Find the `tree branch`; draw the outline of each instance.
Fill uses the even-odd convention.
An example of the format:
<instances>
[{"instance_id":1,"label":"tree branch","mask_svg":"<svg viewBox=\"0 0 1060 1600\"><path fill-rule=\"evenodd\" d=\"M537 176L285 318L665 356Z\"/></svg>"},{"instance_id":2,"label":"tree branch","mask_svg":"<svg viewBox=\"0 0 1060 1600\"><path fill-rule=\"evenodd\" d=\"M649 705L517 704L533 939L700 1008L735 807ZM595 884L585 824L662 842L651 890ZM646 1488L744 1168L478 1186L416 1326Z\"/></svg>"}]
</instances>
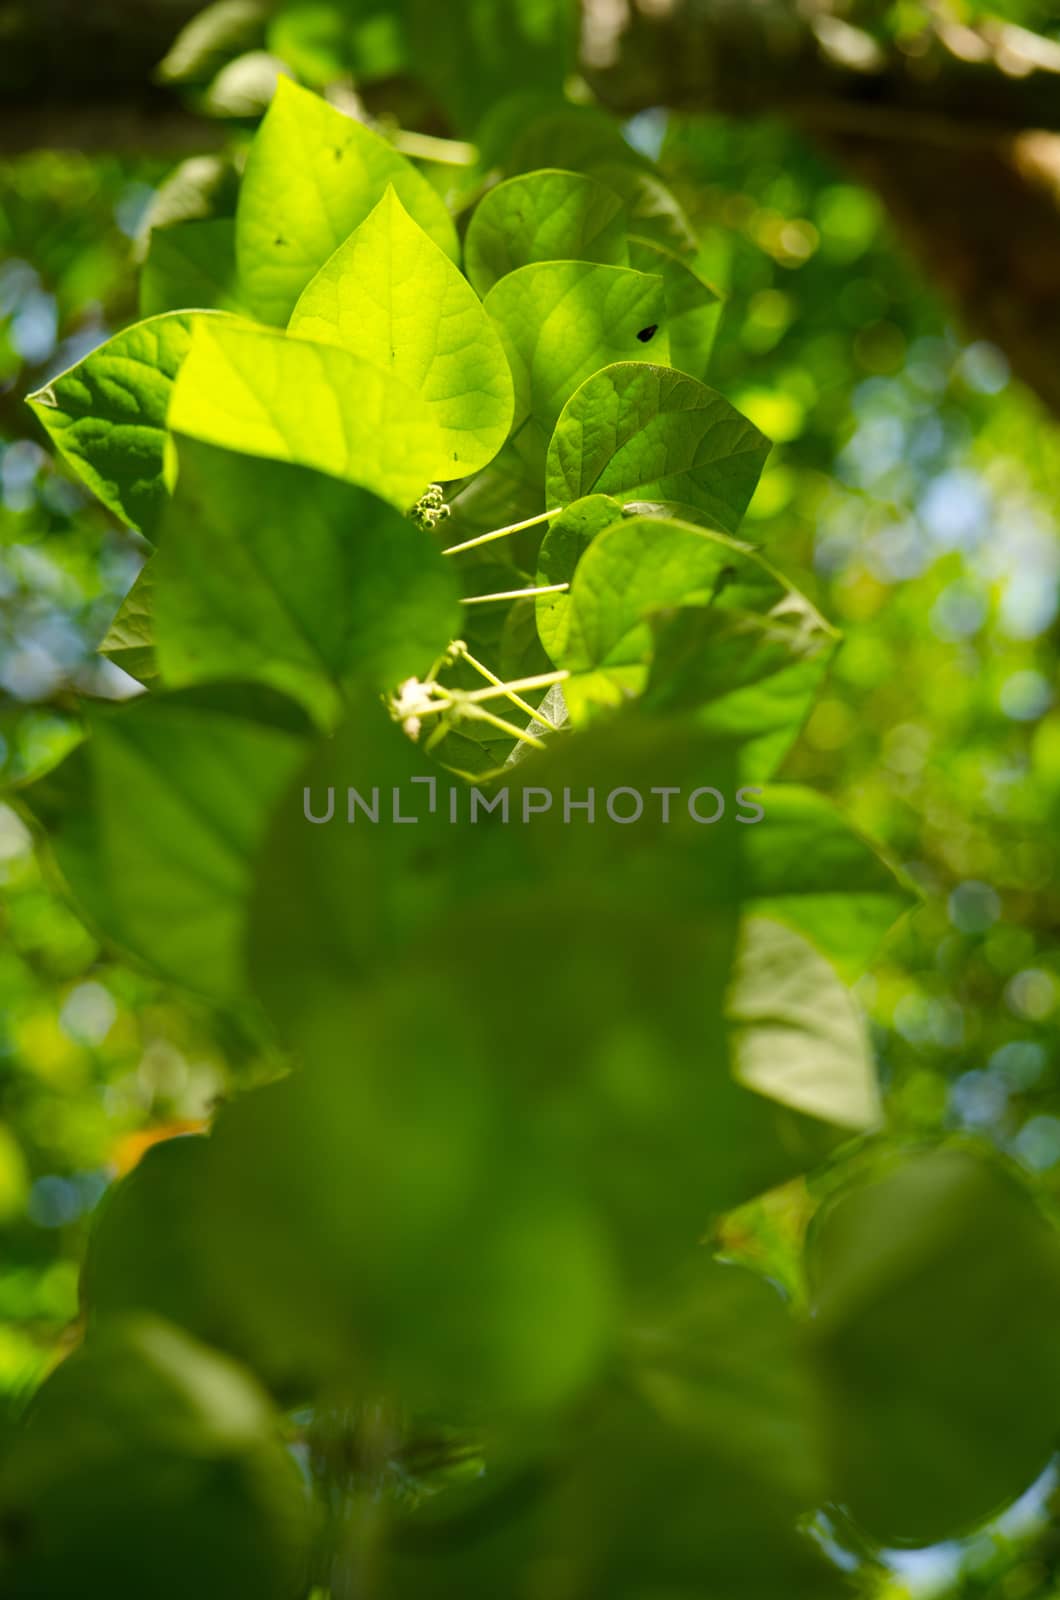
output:
<instances>
[{"instance_id":1,"label":"tree branch","mask_svg":"<svg viewBox=\"0 0 1060 1600\"><path fill-rule=\"evenodd\" d=\"M974 30L937 22L908 53L883 50L871 37L838 21L820 0L800 6L775 0L583 0L583 51L592 84L604 102L624 115L654 105L735 114L784 114L881 196L909 247L953 301L967 326L1003 349L1014 372L1060 417L1060 132L1029 129L1060 130L1060 46L999 23Z\"/></svg>"}]
</instances>

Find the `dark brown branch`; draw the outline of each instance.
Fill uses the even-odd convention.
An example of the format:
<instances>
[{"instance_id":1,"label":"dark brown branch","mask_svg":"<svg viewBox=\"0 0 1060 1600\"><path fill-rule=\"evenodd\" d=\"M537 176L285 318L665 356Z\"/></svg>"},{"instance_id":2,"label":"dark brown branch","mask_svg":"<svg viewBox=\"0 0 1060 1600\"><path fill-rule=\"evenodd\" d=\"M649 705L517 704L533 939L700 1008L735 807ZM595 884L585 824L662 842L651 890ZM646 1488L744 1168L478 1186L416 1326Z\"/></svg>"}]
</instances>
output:
<instances>
[{"instance_id":1,"label":"dark brown branch","mask_svg":"<svg viewBox=\"0 0 1060 1600\"><path fill-rule=\"evenodd\" d=\"M623 115L653 106L741 115L782 112L805 126L951 143L968 137L981 142L1033 128L1060 131L1060 46L1003 23L973 29L938 23L905 49L883 49L870 35L844 22L821 0L582 0L582 53L584 69L602 100Z\"/></svg>"}]
</instances>

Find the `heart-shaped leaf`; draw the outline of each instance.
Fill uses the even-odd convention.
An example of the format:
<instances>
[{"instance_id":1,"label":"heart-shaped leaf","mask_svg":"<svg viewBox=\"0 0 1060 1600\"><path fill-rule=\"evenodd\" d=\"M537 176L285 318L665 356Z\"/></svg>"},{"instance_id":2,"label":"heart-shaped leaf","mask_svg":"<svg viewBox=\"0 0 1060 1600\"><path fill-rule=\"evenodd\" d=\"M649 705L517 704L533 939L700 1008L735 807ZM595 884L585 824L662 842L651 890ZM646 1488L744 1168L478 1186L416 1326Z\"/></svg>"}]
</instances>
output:
<instances>
[{"instance_id":1,"label":"heart-shaped leaf","mask_svg":"<svg viewBox=\"0 0 1060 1600\"><path fill-rule=\"evenodd\" d=\"M168 420L174 431L233 451L291 462L358 483L404 510L415 502L431 481L442 476L451 455L430 406L397 378L333 345L324 345L234 320L222 327L209 324L198 329L174 392Z\"/></svg>"},{"instance_id":2,"label":"heart-shaped leaf","mask_svg":"<svg viewBox=\"0 0 1060 1600\"><path fill-rule=\"evenodd\" d=\"M392 184L409 213L455 262L460 254L453 222L437 192L406 158L362 123L340 112L324 100L281 76L273 100L252 144L241 188L236 219L236 249L241 297L259 319L284 327L302 291L338 247L369 214Z\"/></svg>"},{"instance_id":3,"label":"heart-shaped leaf","mask_svg":"<svg viewBox=\"0 0 1060 1600\"><path fill-rule=\"evenodd\" d=\"M629 224L622 199L601 184L583 174L554 169L516 176L490 190L474 211L465 240L465 261L469 279L483 297L499 279L523 266L545 261L579 261L626 266L630 264L627 236ZM656 266L642 267L637 270L657 271Z\"/></svg>"},{"instance_id":4,"label":"heart-shaped leaf","mask_svg":"<svg viewBox=\"0 0 1060 1600\"><path fill-rule=\"evenodd\" d=\"M471 287L446 255L411 217L391 185L375 209L318 272L301 295L291 317L290 331L300 337L338 345L403 381L427 403L438 424L448 459L441 476L449 480L479 471L498 453L511 428L514 402L511 376L498 333Z\"/></svg>"},{"instance_id":5,"label":"heart-shaped leaf","mask_svg":"<svg viewBox=\"0 0 1060 1600\"><path fill-rule=\"evenodd\" d=\"M511 272L492 287L484 303L501 334L515 385L515 429L528 425L535 454L540 456L567 400L586 378L612 362L666 358L668 353L662 280L621 267L566 261L534 263ZM565 494L559 505L581 496Z\"/></svg>"},{"instance_id":6,"label":"heart-shaped leaf","mask_svg":"<svg viewBox=\"0 0 1060 1600\"><path fill-rule=\"evenodd\" d=\"M104 504L120 518L151 538L167 498L165 475L166 421L175 379L190 348L194 329L227 320L218 315L179 312L148 318L113 337L28 399L32 409L64 456Z\"/></svg>"},{"instance_id":7,"label":"heart-shaped leaf","mask_svg":"<svg viewBox=\"0 0 1060 1600\"><path fill-rule=\"evenodd\" d=\"M224 678L262 681L299 698L330 720L337 714L345 681L362 674L378 689L425 671L458 630L460 612L455 577L428 534L366 490L285 463L263 462L190 440L180 440L178 485L166 521L164 546L154 558L156 656L164 680L173 687Z\"/></svg>"},{"instance_id":8,"label":"heart-shaped leaf","mask_svg":"<svg viewBox=\"0 0 1060 1600\"><path fill-rule=\"evenodd\" d=\"M736 532L758 480L771 445L762 433L716 392L695 379L668 368L625 362L589 377L566 403L555 429L548 452L546 497L550 505L564 505L591 493L605 493L626 501L677 502L692 509L708 523L728 533Z\"/></svg>"},{"instance_id":9,"label":"heart-shaped leaf","mask_svg":"<svg viewBox=\"0 0 1060 1600\"><path fill-rule=\"evenodd\" d=\"M238 299L235 257L235 223L230 217L184 222L152 230L147 258L142 271L140 287L140 311L144 317L190 308L209 308L238 312L243 309Z\"/></svg>"},{"instance_id":10,"label":"heart-shaped leaf","mask_svg":"<svg viewBox=\"0 0 1060 1600\"><path fill-rule=\"evenodd\" d=\"M650 240L634 237L629 241L630 265L640 271L660 275L664 282L670 343L670 358L674 368L701 379L705 377L718 326L722 304L721 296L709 285L676 253Z\"/></svg>"}]
</instances>

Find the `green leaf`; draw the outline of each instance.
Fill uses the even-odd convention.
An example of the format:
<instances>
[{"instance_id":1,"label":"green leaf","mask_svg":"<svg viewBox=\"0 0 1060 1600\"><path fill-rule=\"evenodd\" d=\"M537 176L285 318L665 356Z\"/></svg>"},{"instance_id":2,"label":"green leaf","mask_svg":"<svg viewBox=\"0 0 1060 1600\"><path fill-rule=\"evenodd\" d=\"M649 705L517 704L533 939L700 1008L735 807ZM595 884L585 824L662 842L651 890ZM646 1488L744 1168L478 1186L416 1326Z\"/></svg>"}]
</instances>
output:
<instances>
[{"instance_id":1,"label":"green leaf","mask_svg":"<svg viewBox=\"0 0 1060 1600\"><path fill-rule=\"evenodd\" d=\"M195 316L182 311L148 319L116 335L29 398L30 405L60 451L109 510L151 538L167 498L164 470L167 414L176 377L192 342L193 331L208 324L220 326L225 319L211 312Z\"/></svg>"},{"instance_id":2,"label":"green leaf","mask_svg":"<svg viewBox=\"0 0 1060 1600\"><path fill-rule=\"evenodd\" d=\"M142 569L122 604L99 648L99 652L132 677L146 685L153 684L158 676L153 618L154 569L149 561Z\"/></svg>"},{"instance_id":3,"label":"green leaf","mask_svg":"<svg viewBox=\"0 0 1060 1600\"><path fill-rule=\"evenodd\" d=\"M573 65L574 14L567 0L508 0L501 6L494 0L463 0L458 12L437 4L432 0L405 0L412 59L430 66L430 86L460 132L473 135L479 122L516 78L521 89L547 89L558 96Z\"/></svg>"},{"instance_id":4,"label":"green leaf","mask_svg":"<svg viewBox=\"0 0 1060 1600\"><path fill-rule=\"evenodd\" d=\"M112 1600L184 1600L192 1593L206 1600L226 1600L243 1591L265 1600L286 1600L303 1591L312 1529L307 1496L268 1400L245 1371L156 1318L121 1317L103 1327L58 1365L34 1397L0 1472L0 1520L18 1536L5 1541L4 1592L13 1597L60 1595L75 1589Z\"/></svg>"},{"instance_id":5,"label":"green leaf","mask_svg":"<svg viewBox=\"0 0 1060 1600\"><path fill-rule=\"evenodd\" d=\"M661 711L691 711L712 734L744 744L741 769L746 778L770 777L786 753L810 707L835 644L835 636L811 606L753 551L726 536L695 525L654 517L613 518L616 503L603 495L580 501L559 519L543 544L539 582L571 582L567 595L540 597L537 607L557 665L575 674L563 689L574 722L584 722L598 708L619 704L630 695L646 691L646 703Z\"/></svg>"},{"instance_id":6,"label":"green leaf","mask_svg":"<svg viewBox=\"0 0 1060 1600\"><path fill-rule=\"evenodd\" d=\"M91 738L71 755L69 794L51 824L51 850L74 898L110 940L186 987L217 998L237 999L243 991L243 944L250 866L273 806L302 758L307 724L295 707L265 692L229 688L140 697L121 706L92 708L87 718ZM39 815L48 815L50 797L64 786L62 768L45 784L38 804L36 787L26 791L27 805Z\"/></svg>"},{"instance_id":7,"label":"green leaf","mask_svg":"<svg viewBox=\"0 0 1060 1600\"><path fill-rule=\"evenodd\" d=\"M396 1390L412 1406L453 1410L474 1423L548 1411L574 1397L595 1374L610 1342L614 1310L611 1256L602 1227L553 1166L546 1148L521 1131L484 1029L463 1016L463 1000L425 964L400 965L364 991L349 985L331 991L297 1031L301 1068L293 1077L238 1100L221 1114L212 1137L206 1195L215 1224L206 1246L231 1296L249 1308L271 1369L306 1372L364 1398Z\"/></svg>"},{"instance_id":8,"label":"green leaf","mask_svg":"<svg viewBox=\"0 0 1060 1600\"><path fill-rule=\"evenodd\" d=\"M273 16L269 29L269 48L289 65L298 80L322 89L348 74L361 81L396 75L409 66L403 14L386 0L363 0L354 13L314 0L295 0Z\"/></svg>"},{"instance_id":9,"label":"green leaf","mask_svg":"<svg viewBox=\"0 0 1060 1600\"><path fill-rule=\"evenodd\" d=\"M736 934L744 837L764 830L736 823L734 762L688 722L628 717L604 729L552 738L549 750L511 766L489 792L509 789L511 822L484 815L469 825L467 790L457 783L458 822L452 824L446 774L378 711L365 706L316 753L279 808L261 854L251 913L251 959L257 990L292 1048L323 1063L344 1057L335 1007L364 1010L383 974L404 963L442 1041L441 1004L462 1019L455 1036L468 1063L478 1048L491 1061L499 1038L505 1039L505 1092L514 1096L510 1125L541 1141L558 1176L564 1174L607 1225L629 1284L652 1282L700 1236L712 1211L743 1201L811 1162L821 1147L789 1109L739 1087L728 1073L722 1019ZM680 803L664 824L653 785L676 785L688 792L708 783L723 789L731 804L718 829L701 826ZM643 827L616 826L603 810L611 789L637 784L651 811ZM528 826L521 823L524 792L536 788L554 797L550 813ZM591 786L596 793L597 827L576 812L563 822L565 795L581 803ZM360 809L349 824L343 801L349 784L378 809L375 823ZM522 1006L513 988L522 972L540 974ZM413 779L433 776L439 784L435 810ZM413 826L394 825L390 796L397 789L402 816L419 818ZM540 965L562 929L562 959ZM305 795L320 825L306 827Z\"/></svg>"},{"instance_id":10,"label":"green leaf","mask_svg":"<svg viewBox=\"0 0 1060 1600\"><path fill-rule=\"evenodd\" d=\"M620 165L628 163L650 169L650 163L636 153L624 138L615 118L596 106L564 105L542 111L540 115L524 120L506 163L507 171L517 174L552 168L579 171L587 173L608 163Z\"/></svg>"},{"instance_id":11,"label":"green leaf","mask_svg":"<svg viewBox=\"0 0 1060 1600\"><path fill-rule=\"evenodd\" d=\"M189 308L208 308L236 312L241 310L236 291L235 226L231 217L179 223L169 227L152 229L147 259L143 267L140 288L140 312L146 317Z\"/></svg>"},{"instance_id":12,"label":"green leaf","mask_svg":"<svg viewBox=\"0 0 1060 1600\"><path fill-rule=\"evenodd\" d=\"M80 1304L92 1328L102 1320L130 1311L146 1311L171 1321L212 1345L232 1349L231 1333L202 1245L203 1229L208 1226L201 1201L209 1156L209 1141L204 1135L167 1138L149 1148L130 1173L108 1190L95 1213L81 1273Z\"/></svg>"},{"instance_id":13,"label":"green leaf","mask_svg":"<svg viewBox=\"0 0 1060 1600\"><path fill-rule=\"evenodd\" d=\"M260 46L264 40L268 7L259 0L215 0L183 27L157 69L157 75L163 82L205 84L229 61Z\"/></svg>"},{"instance_id":14,"label":"green leaf","mask_svg":"<svg viewBox=\"0 0 1060 1600\"><path fill-rule=\"evenodd\" d=\"M811 1116L847 1129L863 1131L879 1126L881 1105L872 1050L863 1016L850 993L831 966L808 941L787 926L753 916L743 923L738 954L726 1006L736 1077L747 1086Z\"/></svg>"},{"instance_id":15,"label":"green leaf","mask_svg":"<svg viewBox=\"0 0 1060 1600\"><path fill-rule=\"evenodd\" d=\"M677 369L700 379L705 378L722 310L722 298L688 264L672 251L647 239L633 238L629 241L630 265L637 270L662 276L665 288L671 364Z\"/></svg>"},{"instance_id":16,"label":"green leaf","mask_svg":"<svg viewBox=\"0 0 1060 1600\"><path fill-rule=\"evenodd\" d=\"M239 199L236 223L236 250L242 298L262 321L285 326L301 292L348 235L367 217L391 184L409 213L453 260L458 260L459 248L453 223L437 193L411 163L361 123L345 115L314 94L281 77L274 98L251 147Z\"/></svg>"},{"instance_id":17,"label":"green leaf","mask_svg":"<svg viewBox=\"0 0 1060 1600\"><path fill-rule=\"evenodd\" d=\"M164 524L166 541L153 561L158 664L165 683L175 687L223 678L261 681L302 700L329 721L338 713L344 682L361 673L379 690L426 671L458 631L460 615L455 577L429 535L367 491L286 463L264 462L180 438L178 485Z\"/></svg>"},{"instance_id":18,"label":"green leaf","mask_svg":"<svg viewBox=\"0 0 1060 1600\"><path fill-rule=\"evenodd\" d=\"M647 166L624 157L621 161L610 160L591 166L591 174L621 197L626 205L634 234L666 249L687 255L695 253L699 243L688 217L677 198L657 174Z\"/></svg>"},{"instance_id":19,"label":"green leaf","mask_svg":"<svg viewBox=\"0 0 1060 1600\"><path fill-rule=\"evenodd\" d=\"M870 1535L886 1543L929 1544L966 1531L1027 1489L1054 1451L1060 1391L1056 1329L1060 1308L1060 1240L1020 1183L985 1153L953 1147L921 1155L840 1193L817 1220L809 1238L808 1267L813 1298L812 1334L824 1385L833 1497L847 1505Z\"/></svg>"},{"instance_id":20,"label":"green leaf","mask_svg":"<svg viewBox=\"0 0 1060 1600\"><path fill-rule=\"evenodd\" d=\"M823 684L839 639L805 598L778 578L774 586L768 582L772 572L764 562L755 563L763 581L753 595L746 585L739 604L731 603L737 591L727 584L718 603L683 607L675 612L663 611L651 617L653 640L651 670L644 700L652 709L693 711L697 721L723 738L736 738L742 743L741 770L752 781L773 776L793 744ZM746 609L747 600L755 601L756 610Z\"/></svg>"},{"instance_id":21,"label":"green leaf","mask_svg":"<svg viewBox=\"0 0 1060 1600\"><path fill-rule=\"evenodd\" d=\"M531 1593L538 1573L562 1572L570 1594L640 1600L650 1597L737 1596L751 1600L836 1600L848 1591L845 1579L796 1528L796 1518L816 1505L824 1482L814 1424L812 1377L792 1318L773 1288L740 1269L720 1266L698 1252L685 1281L647 1314L641 1311L607 1382L599 1385L556 1441L528 1439L489 1452L486 1469L426 1497L398 1517L388 1544L383 1591L394 1600L448 1600L448 1596Z\"/></svg>"},{"instance_id":22,"label":"green leaf","mask_svg":"<svg viewBox=\"0 0 1060 1600\"><path fill-rule=\"evenodd\" d=\"M794 784L766 784L753 791L765 814L763 821L741 829L746 896L756 914L784 923L807 937L848 982L860 975L895 922L916 903L915 893L878 850L855 829L827 797Z\"/></svg>"},{"instance_id":23,"label":"green leaf","mask_svg":"<svg viewBox=\"0 0 1060 1600\"><path fill-rule=\"evenodd\" d=\"M622 199L586 175L553 169L514 177L489 191L473 212L465 240L465 260L469 279L482 297L500 278L521 267L543 261L578 261L629 266L628 221ZM656 267L641 268L637 270L658 271Z\"/></svg>"},{"instance_id":24,"label":"green leaf","mask_svg":"<svg viewBox=\"0 0 1060 1600\"><path fill-rule=\"evenodd\" d=\"M577 501L565 509L550 525L539 550L536 584L543 587L571 583L581 558L597 536L622 518L622 507L619 501L603 495L593 495ZM538 596L535 603L538 630L543 645L554 663L559 664L566 657L570 627L570 590L566 592Z\"/></svg>"},{"instance_id":25,"label":"green leaf","mask_svg":"<svg viewBox=\"0 0 1060 1600\"><path fill-rule=\"evenodd\" d=\"M548 454L546 497L550 505L565 505L590 493L605 493L626 500L679 502L696 509L701 517L729 534L737 531L769 452L770 442L720 395L694 379L664 367L625 362L589 377L567 402L555 428Z\"/></svg>"},{"instance_id":26,"label":"green leaf","mask_svg":"<svg viewBox=\"0 0 1060 1600\"><path fill-rule=\"evenodd\" d=\"M511 368L516 395L514 425L517 430L529 421L534 454L541 453L566 403L581 382L603 367L619 360L633 364L669 355L662 279L618 267L572 261L535 263L515 270L493 286L484 305L498 327ZM566 493L551 504L565 504L581 495Z\"/></svg>"},{"instance_id":27,"label":"green leaf","mask_svg":"<svg viewBox=\"0 0 1060 1600\"><path fill-rule=\"evenodd\" d=\"M409 215L391 186L381 201L306 287L291 316L290 331L302 338L338 345L403 381L427 403L438 424L448 463L442 475L449 480L479 471L496 455L510 431L514 404L511 375L499 337L473 290L449 259Z\"/></svg>"},{"instance_id":28,"label":"green leaf","mask_svg":"<svg viewBox=\"0 0 1060 1600\"><path fill-rule=\"evenodd\" d=\"M169 415L170 426L176 432L238 452L291 462L357 483L402 509L414 504L430 481L443 477L451 455L429 405L400 380L341 349L232 321L199 327L175 389Z\"/></svg>"}]
</instances>

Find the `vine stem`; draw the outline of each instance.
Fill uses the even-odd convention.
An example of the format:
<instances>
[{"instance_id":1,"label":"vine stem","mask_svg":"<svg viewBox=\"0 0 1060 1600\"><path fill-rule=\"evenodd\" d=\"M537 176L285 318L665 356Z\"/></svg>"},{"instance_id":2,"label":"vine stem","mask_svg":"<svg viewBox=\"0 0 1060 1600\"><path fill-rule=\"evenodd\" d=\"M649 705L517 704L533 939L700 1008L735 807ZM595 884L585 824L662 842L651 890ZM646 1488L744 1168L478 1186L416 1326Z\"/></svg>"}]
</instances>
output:
<instances>
[{"instance_id":1,"label":"vine stem","mask_svg":"<svg viewBox=\"0 0 1060 1600\"><path fill-rule=\"evenodd\" d=\"M504 691L506 697L533 720L552 731L554 725L535 708L517 694L510 685L506 685L488 668L471 655L465 646L461 654L471 667L485 677L489 683Z\"/></svg>"},{"instance_id":2,"label":"vine stem","mask_svg":"<svg viewBox=\"0 0 1060 1600\"><path fill-rule=\"evenodd\" d=\"M472 703L478 703L496 697L498 693L507 695L510 691L529 690L552 686L562 682L570 677L569 671L565 669L503 683L499 680L495 680L496 688L462 692L461 698ZM550 730L554 732L554 725L548 724Z\"/></svg>"},{"instance_id":3,"label":"vine stem","mask_svg":"<svg viewBox=\"0 0 1060 1600\"><path fill-rule=\"evenodd\" d=\"M521 742L529 745L539 751L545 751L547 747L544 741L518 728L513 724L487 710L482 705L477 705L475 714L478 720L483 720Z\"/></svg>"},{"instance_id":4,"label":"vine stem","mask_svg":"<svg viewBox=\"0 0 1060 1600\"><path fill-rule=\"evenodd\" d=\"M448 557L541 524L559 515L563 507L553 509L517 523L486 533L443 550L442 554Z\"/></svg>"},{"instance_id":5,"label":"vine stem","mask_svg":"<svg viewBox=\"0 0 1060 1600\"><path fill-rule=\"evenodd\" d=\"M473 144L433 136L398 128L389 134L391 144L403 154L410 157L455 166L473 166L478 157L478 150Z\"/></svg>"},{"instance_id":6,"label":"vine stem","mask_svg":"<svg viewBox=\"0 0 1060 1600\"><path fill-rule=\"evenodd\" d=\"M560 584L534 587L518 590L504 591L486 595L463 597L461 603L466 605L479 604L565 592L570 588L569 583L565 582Z\"/></svg>"}]
</instances>

